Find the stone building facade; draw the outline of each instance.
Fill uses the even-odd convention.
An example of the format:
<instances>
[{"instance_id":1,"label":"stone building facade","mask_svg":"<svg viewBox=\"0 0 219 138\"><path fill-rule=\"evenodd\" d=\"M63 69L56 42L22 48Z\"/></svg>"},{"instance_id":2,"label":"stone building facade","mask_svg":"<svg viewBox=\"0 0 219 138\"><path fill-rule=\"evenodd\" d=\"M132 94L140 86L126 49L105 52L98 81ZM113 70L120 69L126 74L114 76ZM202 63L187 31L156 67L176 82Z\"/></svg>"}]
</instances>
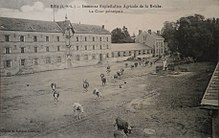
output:
<instances>
[{"instance_id":1,"label":"stone building facade","mask_svg":"<svg viewBox=\"0 0 219 138\"><path fill-rule=\"evenodd\" d=\"M165 51L164 38L161 36L159 31L156 32L158 33L153 32L150 30L147 31L149 32L139 30L139 34L136 37L136 38L135 42L137 43L141 43L146 45L152 48L153 50L153 56L160 56L164 55Z\"/></svg>"},{"instance_id":2,"label":"stone building facade","mask_svg":"<svg viewBox=\"0 0 219 138\"><path fill-rule=\"evenodd\" d=\"M143 44L139 43L124 43L120 44L112 44L111 49L111 61L123 61L133 57L136 58L149 58L153 56L152 50L153 50L152 48Z\"/></svg>"},{"instance_id":3,"label":"stone building facade","mask_svg":"<svg viewBox=\"0 0 219 138\"><path fill-rule=\"evenodd\" d=\"M104 29L104 26L77 24L71 23L67 20L59 22L32 20L14 18L0 17L0 39L1 61L0 65L1 65L0 71L1 76L6 76L13 75L30 73L49 70L69 68L71 67L88 65L95 64L101 61L106 60L109 56L110 51L111 47L111 37L110 32Z\"/></svg>"}]
</instances>

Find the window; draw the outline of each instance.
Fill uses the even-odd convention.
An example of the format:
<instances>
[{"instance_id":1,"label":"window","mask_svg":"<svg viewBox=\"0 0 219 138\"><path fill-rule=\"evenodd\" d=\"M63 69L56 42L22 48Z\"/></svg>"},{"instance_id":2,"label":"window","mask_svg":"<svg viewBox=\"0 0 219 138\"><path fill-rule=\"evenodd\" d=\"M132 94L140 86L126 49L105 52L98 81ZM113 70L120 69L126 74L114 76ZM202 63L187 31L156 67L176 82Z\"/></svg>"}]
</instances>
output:
<instances>
[{"instance_id":1,"label":"window","mask_svg":"<svg viewBox=\"0 0 219 138\"><path fill-rule=\"evenodd\" d=\"M93 41L95 41L95 37L93 37Z\"/></svg>"},{"instance_id":2,"label":"window","mask_svg":"<svg viewBox=\"0 0 219 138\"><path fill-rule=\"evenodd\" d=\"M123 56L126 56L126 52L123 52Z\"/></svg>"},{"instance_id":3,"label":"window","mask_svg":"<svg viewBox=\"0 0 219 138\"><path fill-rule=\"evenodd\" d=\"M100 37L100 41L102 41L102 37Z\"/></svg>"},{"instance_id":4,"label":"window","mask_svg":"<svg viewBox=\"0 0 219 138\"><path fill-rule=\"evenodd\" d=\"M87 50L87 46L85 46L85 50Z\"/></svg>"},{"instance_id":5,"label":"window","mask_svg":"<svg viewBox=\"0 0 219 138\"><path fill-rule=\"evenodd\" d=\"M76 50L79 50L79 46L76 46Z\"/></svg>"},{"instance_id":6,"label":"window","mask_svg":"<svg viewBox=\"0 0 219 138\"><path fill-rule=\"evenodd\" d=\"M38 65L38 58L34 58L33 60L33 64L36 65Z\"/></svg>"},{"instance_id":7,"label":"window","mask_svg":"<svg viewBox=\"0 0 219 138\"><path fill-rule=\"evenodd\" d=\"M49 36L46 36L46 40L48 43L49 39Z\"/></svg>"},{"instance_id":8,"label":"window","mask_svg":"<svg viewBox=\"0 0 219 138\"><path fill-rule=\"evenodd\" d=\"M76 55L76 60L79 61L80 59L80 55Z\"/></svg>"},{"instance_id":9,"label":"window","mask_svg":"<svg viewBox=\"0 0 219 138\"><path fill-rule=\"evenodd\" d=\"M100 45L100 49L102 49L102 45Z\"/></svg>"},{"instance_id":10,"label":"window","mask_svg":"<svg viewBox=\"0 0 219 138\"><path fill-rule=\"evenodd\" d=\"M34 52L37 53L38 52L37 47L34 47Z\"/></svg>"},{"instance_id":11,"label":"window","mask_svg":"<svg viewBox=\"0 0 219 138\"><path fill-rule=\"evenodd\" d=\"M112 51L111 55L112 53L112 57L114 57L114 53Z\"/></svg>"},{"instance_id":12,"label":"window","mask_svg":"<svg viewBox=\"0 0 219 138\"><path fill-rule=\"evenodd\" d=\"M109 58L109 53L108 54L107 52L106 57Z\"/></svg>"},{"instance_id":13,"label":"window","mask_svg":"<svg viewBox=\"0 0 219 138\"><path fill-rule=\"evenodd\" d=\"M94 55L92 55L92 59L96 59L96 56Z\"/></svg>"},{"instance_id":14,"label":"window","mask_svg":"<svg viewBox=\"0 0 219 138\"><path fill-rule=\"evenodd\" d=\"M49 52L49 47L46 47L46 52Z\"/></svg>"},{"instance_id":15,"label":"window","mask_svg":"<svg viewBox=\"0 0 219 138\"><path fill-rule=\"evenodd\" d=\"M60 37L58 35L57 37L57 41L59 42L60 41Z\"/></svg>"},{"instance_id":16,"label":"window","mask_svg":"<svg viewBox=\"0 0 219 138\"><path fill-rule=\"evenodd\" d=\"M85 36L85 41L87 41L87 38Z\"/></svg>"},{"instance_id":17,"label":"window","mask_svg":"<svg viewBox=\"0 0 219 138\"><path fill-rule=\"evenodd\" d=\"M10 41L10 39L9 35L5 35L5 41L8 42Z\"/></svg>"},{"instance_id":18,"label":"window","mask_svg":"<svg viewBox=\"0 0 219 138\"><path fill-rule=\"evenodd\" d=\"M25 66L25 59L21 59L20 64L21 66Z\"/></svg>"},{"instance_id":19,"label":"window","mask_svg":"<svg viewBox=\"0 0 219 138\"><path fill-rule=\"evenodd\" d=\"M106 44L107 48L108 50L109 48L108 44L107 46Z\"/></svg>"},{"instance_id":20,"label":"window","mask_svg":"<svg viewBox=\"0 0 219 138\"><path fill-rule=\"evenodd\" d=\"M57 51L60 51L60 46L57 46Z\"/></svg>"},{"instance_id":21,"label":"window","mask_svg":"<svg viewBox=\"0 0 219 138\"><path fill-rule=\"evenodd\" d=\"M139 54L140 56L141 52L139 49Z\"/></svg>"},{"instance_id":22,"label":"window","mask_svg":"<svg viewBox=\"0 0 219 138\"><path fill-rule=\"evenodd\" d=\"M5 68L10 68L11 66L11 60L5 60L5 65L4 63L5 67L4 65Z\"/></svg>"},{"instance_id":23,"label":"window","mask_svg":"<svg viewBox=\"0 0 219 138\"><path fill-rule=\"evenodd\" d=\"M150 54L150 50L147 50L147 54Z\"/></svg>"},{"instance_id":24,"label":"window","mask_svg":"<svg viewBox=\"0 0 219 138\"><path fill-rule=\"evenodd\" d=\"M7 47L5 49L5 53L8 54L12 53L11 52L11 48Z\"/></svg>"},{"instance_id":25,"label":"window","mask_svg":"<svg viewBox=\"0 0 219 138\"><path fill-rule=\"evenodd\" d=\"M33 39L34 42L37 42L37 36L34 36Z\"/></svg>"},{"instance_id":26,"label":"window","mask_svg":"<svg viewBox=\"0 0 219 138\"><path fill-rule=\"evenodd\" d=\"M88 55L84 55L84 60L88 60Z\"/></svg>"},{"instance_id":27,"label":"window","mask_svg":"<svg viewBox=\"0 0 219 138\"><path fill-rule=\"evenodd\" d=\"M117 53L118 55L119 58L121 56L120 53L120 52Z\"/></svg>"},{"instance_id":28,"label":"window","mask_svg":"<svg viewBox=\"0 0 219 138\"><path fill-rule=\"evenodd\" d=\"M108 37L106 37L107 41L108 43Z\"/></svg>"},{"instance_id":29,"label":"window","mask_svg":"<svg viewBox=\"0 0 219 138\"><path fill-rule=\"evenodd\" d=\"M60 63L61 63L61 56L58 56L57 58L57 62Z\"/></svg>"},{"instance_id":30,"label":"window","mask_svg":"<svg viewBox=\"0 0 219 138\"><path fill-rule=\"evenodd\" d=\"M24 47L21 47L21 53L24 53L25 51Z\"/></svg>"},{"instance_id":31,"label":"window","mask_svg":"<svg viewBox=\"0 0 219 138\"><path fill-rule=\"evenodd\" d=\"M93 45L93 50L95 50L95 45Z\"/></svg>"},{"instance_id":32,"label":"window","mask_svg":"<svg viewBox=\"0 0 219 138\"><path fill-rule=\"evenodd\" d=\"M23 42L24 42L24 36L20 36L20 41Z\"/></svg>"},{"instance_id":33,"label":"window","mask_svg":"<svg viewBox=\"0 0 219 138\"><path fill-rule=\"evenodd\" d=\"M146 50L143 50L143 54L146 54Z\"/></svg>"},{"instance_id":34,"label":"window","mask_svg":"<svg viewBox=\"0 0 219 138\"><path fill-rule=\"evenodd\" d=\"M79 41L79 37L76 37L76 41Z\"/></svg>"},{"instance_id":35,"label":"window","mask_svg":"<svg viewBox=\"0 0 219 138\"><path fill-rule=\"evenodd\" d=\"M131 56L131 51L129 51L129 56Z\"/></svg>"},{"instance_id":36,"label":"window","mask_svg":"<svg viewBox=\"0 0 219 138\"><path fill-rule=\"evenodd\" d=\"M46 57L46 64L52 63L51 62L51 58L50 57Z\"/></svg>"}]
</instances>

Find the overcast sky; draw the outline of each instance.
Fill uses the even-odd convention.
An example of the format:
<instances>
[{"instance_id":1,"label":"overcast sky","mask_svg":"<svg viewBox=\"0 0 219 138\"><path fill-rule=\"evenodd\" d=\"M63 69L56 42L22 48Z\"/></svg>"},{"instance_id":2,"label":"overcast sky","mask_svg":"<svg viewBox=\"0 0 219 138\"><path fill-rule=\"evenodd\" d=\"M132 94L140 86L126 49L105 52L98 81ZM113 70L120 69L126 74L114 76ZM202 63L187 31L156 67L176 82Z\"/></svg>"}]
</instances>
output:
<instances>
[{"instance_id":1,"label":"overcast sky","mask_svg":"<svg viewBox=\"0 0 219 138\"><path fill-rule=\"evenodd\" d=\"M136 35L139 29L144 30L152 29L154 31L161 29L165 21L175 21L181 17L184 16L194 15L195 13L204 15L206 18L210 18L214 17L219 18L219 0L0 0L0 17L10 17L30 19L41 20L46 20L53 21L53 11L50 7L51 4L66 5L74 5L81 6L82 4L87 5L93 5L100 4L104 5L108 4L127 5L134 4L138 5L142 4L143 5L158 4L162 6L162 8L152 9L148 8L126 9L116 9L125 11L119 14L111 13L106 14L104 13L89 13L89 10L94 10L94 8L90 9L84 8L72 8L58 9L55 14L56 21L64 20L66 13L69 20L74 23L90 24L99 25L105 25L105 28L111 31L115 28L118 27L126 26L131 35L135 33ZM98 10L103 10L102 8Z\"/></svg>"}]
</instances>

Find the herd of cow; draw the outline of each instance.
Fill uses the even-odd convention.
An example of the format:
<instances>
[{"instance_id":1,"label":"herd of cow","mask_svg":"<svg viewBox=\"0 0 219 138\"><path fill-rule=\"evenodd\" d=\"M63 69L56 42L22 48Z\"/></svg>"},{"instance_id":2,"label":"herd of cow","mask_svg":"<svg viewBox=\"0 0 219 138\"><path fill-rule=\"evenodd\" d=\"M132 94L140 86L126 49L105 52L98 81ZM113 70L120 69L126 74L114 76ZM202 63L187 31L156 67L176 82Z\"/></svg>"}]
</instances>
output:
<instances>
[{"instance_id":1,"label":"herd of cow","mask_svg":"<svg viewBox=\"0 0 219 138\"><path fill-rule=\"evenodd\" d=\"M116 138L123 137L127 137L131 132L132 127L129 126L128 122L127 122L119 117L115 119L115 125L113 126L117 126L117 130L115 131L114 132L114 137ZM84 112L83 106L79 103L74 103L73 106L73 112L76 119L80 120ZM53 93L54 101L58 103L59 93L57 90L56 92L56 85L55 83L51 83L51 86L50 84ZM120 79L123 74L124 76L124 68L121 68L120 70L115 73L112 77L113 80ZM102 93L98 88L94 88L93 93L93 94L97 96L97 98L103 98L103 94ZM88 81L85 79L83 82L82 86L84 90L84 92L88 92L88 89L90 85ZM106 85L107 79L103 72L102 74L101 72L100 77L102 84L102 86ZM106 69L106 72L108 76L110 75L111 69L109 65L108 65ZM132 69L138 66L140 64L135 62L134 65L130 65L131 69ZM127 84L127 82L125 81L121 84L119 84L119 88L122 88L122 86ZM125 67L127 67L126 64Z\"/></svg>"}]
</instances>

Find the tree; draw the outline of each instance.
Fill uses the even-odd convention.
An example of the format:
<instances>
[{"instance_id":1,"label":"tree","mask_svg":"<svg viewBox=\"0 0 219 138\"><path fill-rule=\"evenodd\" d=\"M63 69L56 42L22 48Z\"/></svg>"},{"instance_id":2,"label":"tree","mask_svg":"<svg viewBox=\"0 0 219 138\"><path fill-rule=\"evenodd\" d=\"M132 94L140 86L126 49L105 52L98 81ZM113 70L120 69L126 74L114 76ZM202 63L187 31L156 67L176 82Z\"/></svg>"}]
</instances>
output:
<instances>
[{"instance_id":1,"label":"tree","mask_svg":"<svg viewBox=\"0 0 219 138\"><path fill-rule=\"evenodd\" d=\"M131 38L127 28L124 26L123 26L122 30L121 28L117 28L112 31L111 33L112 37L111 35L112 41L112 43L128 43L133 42Z\"/></svg>"},{"instance_id":2,"label":"tree","mask_svg":"<svg viewBox=\"0 0 219 138\"><path fill-rule=\"evenodd\" d=\"M173 52L177 51L187 57L192 57L198 61L212 61L217 60L218 55L218 49L219 41L218 43L219 33L219 25L217 21L218 19L212 18L214 19L205 19L204 16L197 14L193 15L195 16L182 17L176 22L166 22L165 21L163 29L163 34L162 34L168 44L169 49Z\"/></svg>"}]
</instances>

